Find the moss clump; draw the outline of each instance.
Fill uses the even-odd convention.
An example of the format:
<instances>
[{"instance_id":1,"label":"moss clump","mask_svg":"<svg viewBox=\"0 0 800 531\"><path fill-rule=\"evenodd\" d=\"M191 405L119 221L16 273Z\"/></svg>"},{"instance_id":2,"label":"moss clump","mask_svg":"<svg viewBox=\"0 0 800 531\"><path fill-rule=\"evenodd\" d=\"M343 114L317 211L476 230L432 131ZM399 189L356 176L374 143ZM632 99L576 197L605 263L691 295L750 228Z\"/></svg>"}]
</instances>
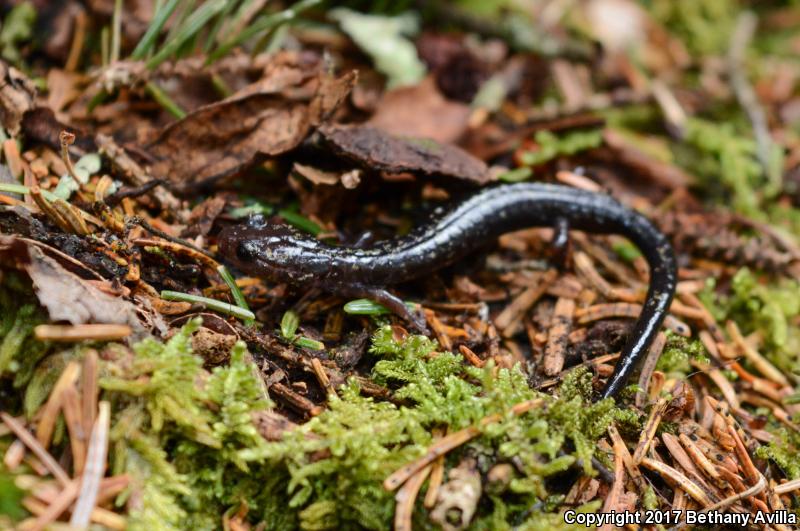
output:
<instances>
[{"instance_id":1,"label":"moss clump","mask_svg":"<svg viewBox=\"0 0 800 531\"><path fill-rule=\"evenodd\" d=\"M763 459L771 459L782 469L789 479L795 479L800 478L800 435L794 430L789 430L779 424L773 417L767 428L774 437L772 441L767 445L758 447L756 451L756 456Z\"/></svg>"},{"instance_id":2,"label":"moss clump","mask_svg":"<svg viewBox=\"0 0 800 531\"><path fill-rule=\"evenodd\" d=\"M213 529L218 526L219 516L228 508L243 502L257 506L269 477L253 473L240 452L260 448L267 445L254 426L251 414L271 406L245 356L246 348L241 342L233 348L229 365L215 368L210 374L202 369L202 359L191 352L191 335L200 324L197 320L184 327L165 344L150 339L136 345L131 354L119 348L117 362L104 365L105 374L100 383L115 406L115 422L111 435L113 445L111 453L116 473L127 472L134 478L129 529Z\"/></svg>"},{"instance_id":3,"label":"moss clump","mask_svg":"<svg viewBox=\"0 0 800 531\"><path fill-rule=\"evenodd\" d=\"M14 273L5 273L0 286L0 378L13 377L13 386L18 389L24 388L29 382L36 366L47 353L49 349L49 343L36 340L33 336L33 330L36 325L46 322L46 315L38 305L28 281L23 281L20 276Z\"/></svg>"},{"instance_id":4,"label":"moss clump","mask_svg":"<svg viewBox=\"0 0 800 531\"><path fill-rule=\"evenodd\" d=\"M721 54L727 49L730 37L734 27L736 16L740 11L739 3L735 0L653 0L645 3L649 6L652 15L658 20L664 24L685 43L692 55L697 57L712 54Z\"/></svg>"},{"instance_id":5,"label":"moss clump","mask_svg":"<svg viewBox=\"0 0 800 531\"><path fill-rule=\"evenodd\" d=\"M707 364L709 361L706 355L706 351L703 345L700 341L687 338L677 335L670 331L667 331L667 342L655 368L665 373L670 376L681 377L685 377L693 370L690 363L692 360Z\"/></svg>"},{"instance_id":6,"label":"moss clump","mask_svg":"<svg viewBox=\"0 0 800 531\"><path fill-rule=\"evenodd\" d=\"M732 278L730 293L724 295L716 292L712 283L700 294L702 301L718 321L732 319L742 327L742 332L746 334L756 331L761 333L764 341L761 350L769 360L781 369L794 372L800 372L800 329L792 323L800 313L800 282L786 278L765 282L745 267Z\"/></svg>"},{"instance_id":7,"label":"moss clump","mask_svg":"<svg viewBox=\"0 0 800 531\"><path fill-rule=\"evenodd\" d=\"M693 173L699 177L706 186L709 193L714 193L721 182L731 197L731 204L734 210L756 219L763 219L762 200L772 196L777 191L767 184L763 170L756 157L757 148L754 139L738 133L732 122L725 120L713 121L696 118L687 119L684 142L674 145L673 149L677 163L684 168L691 168ZM723 201L728 198L718 197Z\"/></svg>"},{"instance_id":8,"label":"moss clump","mask_svg":"<svg viewBox=\"0 0 800 531\"><path fill-rule=\"evenodd\" d=\"M383 490L382 481L394 471L423 454L432 443L432 428L447 428L450 433L478 423L485 416L497 413L506 414L503 420L483 427L483 435L448 454L448 467L457 465L464 456L476 456L482 472L497 463L514 459L519 469L503 496L485 500L491 515L481 521L525 521L532 506L539 507L538 516L554 511L560 496L549 493L544 481L581 460L584 470L591 473L591 460L596 450L595 443L619 413L610 399L591 404L591 376L584 370L573 371L566 379L555 398L532 391L519 368L498 370L490 364L482 369L466 366L460 356L436 351L436 343L422 336L410 336L401 342L394 339L388 326L378 329L373 339L371 353L382 357L373 370L374 379L395 388L394 397L409 405L403 407L361 396L353 380L339 390L339 396L330 396L329 409L299 428L287 434L284 441L242 454L249 460L266 463L275 473L288 473L287 504L298 511L297 526L303 529L383 529L389 527L394 509L394 494ZM539 397L544 400L544 406L517 417L508 413L514 404ZM432 525L420 516L417 523L423 528Z\"/></svg>"},{"instance_id":9,"label":"moss clump","mask_svg":"<svg viewBox=\"0 0 800 531\"><path fill-rule=\"evenodd\" d=\"M539 148L535 151L528 151L521 154L521 163L527 166L537 166L561 156L569 156L590 149L599 147L603 143L602 130L581 130L569 131L559 136L547 130L536 132L535 140Z\"/></svg>"}]
</instances>

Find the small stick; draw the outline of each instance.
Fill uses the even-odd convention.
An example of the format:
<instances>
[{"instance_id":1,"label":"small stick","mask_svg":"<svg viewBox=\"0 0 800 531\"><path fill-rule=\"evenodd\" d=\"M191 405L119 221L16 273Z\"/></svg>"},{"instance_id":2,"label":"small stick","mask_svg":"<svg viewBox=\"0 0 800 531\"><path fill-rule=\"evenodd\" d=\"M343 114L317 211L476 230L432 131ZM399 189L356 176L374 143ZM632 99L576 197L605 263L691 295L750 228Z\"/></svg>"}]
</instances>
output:
<instances>
[{"instance_id":1,"label":"small stick","mask_svg":"<svg viewBox=\"0 0 800 531\"><path fill-rule=\"evenodd\" d=\"M541 276L537 284L526 289L513 300L498 316L495 320L495 325L499 328L503 330L503 337L512 337L518 330L525 312L545 293L547 289L557 276L557 271L551 268Z\"/></svg>"},{"instance_id":2,"label":"small stick","mask_svg":"<svg viewBox=\"0 0 800 531\"><path fill-rule=\"evenodd\" d=\"M439 318L438 318L433 310L425 308L424 313L426 321L433 331L437 340L443 349L447 351L452 351L453 346L450 338L445 331L443 324Z\"/></svg>"},{"instance_id":3,"label":"small stick","mask_svg":"<svg viewBox=\"0 0 800 531\"><path fill-rule=\"evenodd\" d=\"M97 407L99 391L98 378L98 354L96 350L90 349L85 356L82 375L82 417L84 424L84 434L90 434L94 423Z\"/></svg>"},{"instance_id":4,"label":"small stick","mask_svg":"<svg viewBox=\"0 0 800 531\"><path fill-rule=\"evenodd\" d=\"M63 411L69 433L69 439L73 460L74 474L79 475L82 473L85 462L86 452L86 440L88 432L84 432L84 428L80 403L81 399L77 391L74 386L69 386L63 392Z\"/></svg>"},{"instance_id":5,"label":"small stick","mask_svg":"<svg viewBox=\"0 0 800 531\"><path fill-rule=\"evenodd\" d=\"M545 347L544 362L544 373L548 376L553 376L559 373L564 366L566 349L568 340L568 336L572 329L573 315L575 311L575 301L568 298L559 298L556 303L551 320L548 333L548 339Z\"/></svg>"},{"instance_id":6,"label":"small stick","mask_svg":"<svg viewBox=\"0 0 800 531\"><path fill-rule=\"evenodd\" d=\"M70 525L76 528L81 529L88 527L92 512L95 506L101 482L106 466L110 417L110 402L102 401L99 405L99 412L91 434L89 446L87 453L86 464L81 480L81 490L80 495L75 505L70 521Z\"/></svg>"},{"instance_id":7,"label":"small stick","mask_svg":"<svg viewBox=\"0 0 800 531\"><path fill-rule=\"evenodd\" d=\"M67 483L61 492L46 509L33 522L28 525L20 526L26 531L43 531L49 524L53 522L70 506L80 490L80 481L72 480Z\"/></svg>"},{"instance_id":8,"label":"small stick","mask_svg":"<svg viewBox=\"0 0 800 531\"><path fill-rule=\"evenodd\" d=\"M7 449L3 459L3 463L7 470L12 471L14 470L22 463L25 456L25 445L18 439L12 442Z\"/></svg>"},{"instance_id":9,"label":"small stick","mask_svg":"<svg viewBox=\"0 0 800 531\"><path fill-rule=\"evenodd\" d=\"M615 454L620 456L627 472L641 492L646 486L645 481L640 471L635 464L631 455L624 441L615 426L612 423L609 427L608 432L611 438Z\"/></svg>"},{"instance_id":10,"label":"small stick","mask_svg":"<svg viewBox=\"0 0 800 531\"><path fill-rule=\"evenodd\" d=\"M76 361L70 361L62 372L53 388L47 401L40 411L42 411L36 431L36 438L44 449L48 448L52 436L59 410L63 401L63 390L74 385L80 373L80 367Z\"/></svg>"},{"instance_id":11,"label":"small stick","mask_svg":"<svg viewBox=\"0 0 800 531\"><path fill-rule=\"evenodd\" d=\"M57 325L45 324L34 327L34 334L37 339L42 340L61 342L98 341L110 341L122 339L131 335L132 331L130 325L112 324L94 324L68 325Z\"/></svg>"},{"instance_id":12,"label":"small stick","mask_svg":"<svg viewBox=\"0 0 800 531\"><path fill-rule=\"evenodd\" d=\"M133 244L144 247L148 246L164 248L175 253L187 256L199 262L201 262L209 268L216 271L220 264L208 253L192 245L170 236L160 231L157 231L159 237L165 238L165 240L159 240L144 238L139 238L132 240Z\"/></svg>"},{"instance_id":13,"label":"small stick","mask_svg":"<svg viewBox=\"0 0 800 531\"><path fill-rule=\"evenodd\" d=\"M312 416L318 415L323 412L323 408L315 404L307 398L295 392L287 386L281 383L274 383L269 389L274 396L282 400L288 405L297 411Z\"/></svg>"},{"instance_id":14,"label":"small stick","mask_svg":"<svg viewBox=\"0 0 800 531\"><path fill-rule=\"evenodd\" d=\"M643 364L638 382L640 389L636 394L635 399L635 405L640 408L644 406L650 381L658 361L665 346L666 342L666 334L659 332L649 350Z\"/></svg>"},{"instance_id":15,"label":"small stick","mask_svg":"<svg viewBox=\"0 0 800 531\"><path fill-rule=\"evenodd\" d=\"M622 456L615 444L614 461L614 479L610 489L605 498L602 508L602 513L608 513L615 510L619 506L621 496L624 488L625 478L625 469ZM605 531L611 527L607 524L600 528Z\"/></svg>"},{"instance_id":16,"label":"small stick","mask_svg":"<svg viewBox=\"0 0 800 531\"><path fill-rule=\"evenodd\" d=\"M417 472L440 456L469 441L481 433L480 427L502 420L503 414L492 414L482 419L477 426L468 427L446 436L432 445L422 457L402 467L389 476L383 483L383 487L390 491L397 488ZM516 404L511 408L510 413L517 416L536 408L544 403L544 399L533 399Z\"/></svg>"},{"instance_id":17,"label":"small stick","mask_svg":"<svg viewBox=\"0 0 800 531\"><path fill-rule=\"evenodd\" d=\"M726 328L732 339L737 347L748 359L759 372L769 379L785 387L790 386L789 382L783 374L775 366L749 345L742 335L737 325L734 321L730 320L726 322Z\"/></svg>"},{"instance_id":18,"label":"small stick","mask_svg":"<svg viewBox=\"0 0 800 531\"><path fill-rule=\"evenodd\" d=\"M328 395L336 393L335 389L332 385L324 368L321 362L318 358L312 358L311 363L312 369L321 387L326 390L326 392Z\"/></svg>"},{"instance_id":19,"label":"small stick","mask_svg":"<svg viewBox=\"0 0 800 531\"><path fill-rule=\"evenodd\" d=\"M414 503L421 487L431 470L431 466L429 465L420 470L407 480L404 485L400 488L395 496L396 504L394 523L394 531L412 531L412 518Z\"/></svg>"},{"instance_id":20,"label":"small stick","mask_svg":"<svg viewBox=\"0 0 800 531\"><path fill-rule=\"evenodd\" d=\"M718 511L735 503L741 500L758 494L764 490L767 485L765 477L759 473L760 477L757 483L745 491L736 494L730 497L724 499L700 511L702 513L708 513L714 511ZM676 531L686 526L685 521L675 526L671 527L668 531Z\"/></svg>"},{"instance_id":21,"label":"small stick","mask_svg":"<svg viewBox=\"0 0 800 531\"><path fill-rule=\"evenodd\" d=\"M474 352L465 345L460 345L459 350L466 360L472 365L480 368L485 365L485 361L479 358L475 352Z\"/></svg>"},{"instance_id":22,"label":"small stick","mask_svg":"<svg viewBox=\"0 0 800 531\"><path fill-rule=\"evenodd\" d=\"M666 398L661 398L653 407L643 430L636 448L633 455L633 462L638 465L642 460L646 454L652 442L663 414L668 404Z\"/></svg>"},{"instance_id":23,"label":"small stick","mask_svg":"<svg viewBox=\"0 0 800 531\"><path fill-rule=\"evenodd\" d=\"M438 497L438 493L444 478L445 466L444 456L440 456L432 463L431 468L430 479L427 492L423 502L423 505L428 509L432 509L435 505Z\"/></svg>"},{"instance_id":24,"label":"small stick","mask_svg":"<svg viewBox=\"0 0 800 531\"><path fill-rule=\"evenodd\" d=\"M74 72L77 68L86 38L87 16L84 9L80 9L75 16L75 24L72 41L67 59L64 68L65 72Z\"/></svg>"},{"instance_id":25,"label":"small stick","mask_svg":"<svg viewBox=\"0 0 800 531\"><path fill-rule=\"evenodd\" d=\"M680 433L679 439L689 456L705 473L719 485L721 478L716 468L703 453L686 434Z\"/></svg>"},{"instance_id":26,"label":"small stick","mask_svg":"<svg viewBox=\"0 0 800 531\"><path fill-rule=\"evenodd\" d=\"M666 481L678 486L704 507L710 506L713 502L703 490L687 477L674 468L659 461L644 457L641 461L641 465L657 473Z\"/></svg>"},{"instance_id":27,"label":"small stick","mask_svg":"<svg viewBox=\"0 0 800 531\"><path fill-rule=\"evenodd\" d=\"M0 418L14 433L39 459L44 465L62 485L66 487L70 482L70 478L60 465L56 461L53 457L25 427L18 421L6 413L0 410Z\"/></svg>"}]
</instances>

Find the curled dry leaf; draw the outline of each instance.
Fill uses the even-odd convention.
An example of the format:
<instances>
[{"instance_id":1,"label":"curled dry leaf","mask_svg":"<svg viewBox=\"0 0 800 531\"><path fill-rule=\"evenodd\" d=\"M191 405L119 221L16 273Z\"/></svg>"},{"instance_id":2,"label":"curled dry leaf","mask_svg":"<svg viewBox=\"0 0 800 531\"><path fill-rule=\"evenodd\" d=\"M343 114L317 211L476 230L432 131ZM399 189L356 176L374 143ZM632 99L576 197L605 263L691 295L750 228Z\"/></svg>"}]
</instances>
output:
<instances>
[{"instance_id":1,"label":"curled dry leaf","mask_svg":"<svg viewBox=\"0 0 800 531\"><path fill-rule=\"evenodd\" d=\"M390 173L411 173L446 177L471 181L478 184L485 184L490 178L486 164L458 147L422 138L400 138L373 127L330 124L318 128L323 140L339 154L367 168Z\"/></svg>"},{"instance_id":2,"label":"curled dry leaf","mask_svg":"<svg viewBox=\"0 0 800 531\"><path fill-rule=\"evenodd\" d=\"M178 189L187 189L212 183L220 179L234 175L255 164L264 156L275 156L293 149L341 103L351 90L356 78L355 71L338 78L327 77L319 65L310 68L285 57L270 65L264 78L222 101L201 107L184 118L168 126L151 145L150 152L157 160L152 169L155 176L170 180Z\"/></svg>"},{"instance_id":3,"label":"curled dry leaf","mask_svg":"<svg viewBox=\"0 0 800 531\"><path fill-rule=\"evenodd\" d=\"M444 143L454 143L467 131L470 108L467 104L446 100L439 91L433 78L429 76L418 85L402 87L386 92L383 96L368 124L396 136L426 138Z\"/></svg>"},{"instance_id":4,"label":"curled dry leaf","mask_svg":"<svg viewBox=\"0 0 800 531\"><path fill-rule=\"evenodd\" d=\"M15 136L19 133L23 116L26 112L34 107L35 88L31 81L20 71L0 60L0 77L2 85L0 89L0 123L10 135Z\"/></svg>"},{"instance_id":5,"label":"curled dry leaf","mask_svg":"<svg viewBox=\"0 0 800 531\"><path fill-rule=\"evenodd\" d=\"M74 325L89 323L126 324L141 335L145 329L138 319L136 307L126 300L108 294L64 268L54 259L43 252L40 248L14 236L0 235L0 264L25 271L32 280L34 290L40 303L46 308L52 321L66 321Z\"/></svg>"}]
</instances>

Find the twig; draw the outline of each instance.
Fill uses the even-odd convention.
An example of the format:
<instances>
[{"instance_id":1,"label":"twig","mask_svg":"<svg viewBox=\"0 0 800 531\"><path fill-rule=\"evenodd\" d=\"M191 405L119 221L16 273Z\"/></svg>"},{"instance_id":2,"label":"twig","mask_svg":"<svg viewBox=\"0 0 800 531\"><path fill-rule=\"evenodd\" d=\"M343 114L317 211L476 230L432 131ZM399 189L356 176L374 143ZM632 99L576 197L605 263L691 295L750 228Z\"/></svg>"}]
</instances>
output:
<instances>
[{"instance_id":1,"label":"twig","mask_svg":"<svg viewBox=\"0 0 800 531\"><path fill-rule=\"evenodd\" d=\"M655 340L648 350L648 353L643 363L638 383L640 389L637 392L635 398L635 405L640 408L644 406L651 377L666 343L666 336L663 332L659 332Z\"/></svg>"},{"instance_id":2,"label":"twig","mask_svg":"<svg viewBox=\"0 0 800 531\"><path fill-rule=\"evenodd\" d=\"M477 426L471 426L449 435L434 443L422 457L402 467L389 476L383 483L383 487L390 491L395 489L424 467L440 456L467 442L480 434L482 427L500 421L505 416L501 414L494 414L483 418ZM510 413L517 416L536 408L544 403L544 399L532 399L517 404L511 408Z\"/></svg>"},{"instance_id":3,"label":"twig","mask_svg":"<svg viewBox=\"0 0 800 531\"><path fill-rule=\"evenodd\" d=\"M575 310L575 301L571 299L561 297L557 301L552 315L544 357L544 373L549 376L553 376L557 374L562 370L565 360L565 354L568 341L568 336L572 328L573 315Z\"/></svg>"},{"instance_id":4,"label":"twig","mask_svg":"<svg viewBox=\"0 0 800 531\"><path fill-rule=\"evenodd\" d=\"M161 298L170 301L180 301L201 304L210 309L226 314L231 315L244 320L255 320L255 315L251 311L243 309L237 306L214 299L173 291L165 290L160 293Z\"/></svg>"},{"instance_id":5,"label":"twig","mask_svg":"<svg viewBox=\"0 0 800 531\"><path fill-rule=\"evenodd\" d=\"M44 465L63 486L67 486L71 479L48 451L42 446L30 432L15 419L6 413L0 410L0 418L14 433L41 461Z\"/></svg>"},{"instance_id":6,"label":"twig","mask_svg":"<svg viewBox=\"0 0 800 531\"><path fill-rule=\"evenodd\" d=\"M426 466L411 477L395 495L396 505L394 521L394 531L412 531L412 515L415 501L423 483L428 476L431 470L431 466Z\"/></svg>"},{"instance_id":7,"label":"twig","mask_svg":"<svg viewBox=\"0 0 800 531\"><path fill-rule=\"evenodd\" d=\"M87 454L86 464L81 481L81 491L70 520L70 525L79 529L87 527L91 519L92 512L95 507L101 481L105 471L108 446L108 435L110 419L110 404L104 401L99 403L99 413L90 437L90 442Z\"/></svg>"},{"instance_id":8,"label":"twig","mask_svg":"<svg viewBox=\"0 0 800 531\"><path fill-rule=\"evenodd\" d=\"M767 485L765 477L760 474L760 478L756 484L744 491L724 499L710 506L703 509L700 513L708 513L712 511L718 511L735 503L741 500L755 495L763 491ZM668 531L677 531L688 525L684 522L681 523L668 529Z\"/></svg>"},{"instance_id":9,"label":"twig","mask_svg":"<svg viewBox=\"0 0 800 531\"><path fill-rule=\"evenodd\" d=\"M659 461L648 458L643 458L640 464L657 473L666 481L678 486L704 507L710 506L713 502L703 490L696 484L684 475L674 468Z\"/></svg>"},{"instance_id":10,"label":"twig","mask_svg":"<svg viewBox=\"0 0 800 531\"><path fill-rule=\"evenodd\" d=\"M34 327L34 336L40 340L63 342L96 341L110 341L122 339L131 335L133 331L129 325L113 324L96 324L62 325L45 324Z\"/></svg>"},{"instance_id":11,"label":"twig","mask_svg":"<svg viewBox=\"0 0 800 531\"><path fill-rule=\"evenodd\" d=\"M663 414L668 404L666 399L662 398L654 405L644 428L641 433L639 441L633 455L633 462L638 465L642 460L646 454L652 442Z\"/></svg>"},{"instance_id":12,"label":"twig","mask_svg":"<svg viewBox=\"0 0 800 531\"><path fill-rule=\"evenodd\" d=\"M80 373L80 365L75 361L71 361L62 372L52 390L48 399L41 411L42 411L36 431L36 437L39 442L45 449L49 446L60 407L63 399L62 394L65 389L74 385Z\"/></svg>"}]
</instances>

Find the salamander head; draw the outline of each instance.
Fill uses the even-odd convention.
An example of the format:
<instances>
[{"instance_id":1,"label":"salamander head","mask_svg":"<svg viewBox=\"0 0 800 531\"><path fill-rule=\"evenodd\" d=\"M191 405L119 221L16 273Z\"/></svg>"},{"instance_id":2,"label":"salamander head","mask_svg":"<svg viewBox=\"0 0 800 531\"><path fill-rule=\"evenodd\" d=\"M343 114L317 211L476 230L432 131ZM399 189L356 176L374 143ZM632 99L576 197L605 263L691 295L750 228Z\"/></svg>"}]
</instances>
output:
<instances>
[{"instance_id":1,"label":"salamander head","mask_svg":"<svg viewBox=\"0 0 800 531\"><path fill-rule=\"evenodd\" d=\"M313 251L320 243L285 224L274 222L260 224L246 224L227 227L218 234L218 253L222 261L234 266L238 269L251 275L265 277L273 281L300 284L312 281L316 273Z\"/></svg>"}]
</instances>

